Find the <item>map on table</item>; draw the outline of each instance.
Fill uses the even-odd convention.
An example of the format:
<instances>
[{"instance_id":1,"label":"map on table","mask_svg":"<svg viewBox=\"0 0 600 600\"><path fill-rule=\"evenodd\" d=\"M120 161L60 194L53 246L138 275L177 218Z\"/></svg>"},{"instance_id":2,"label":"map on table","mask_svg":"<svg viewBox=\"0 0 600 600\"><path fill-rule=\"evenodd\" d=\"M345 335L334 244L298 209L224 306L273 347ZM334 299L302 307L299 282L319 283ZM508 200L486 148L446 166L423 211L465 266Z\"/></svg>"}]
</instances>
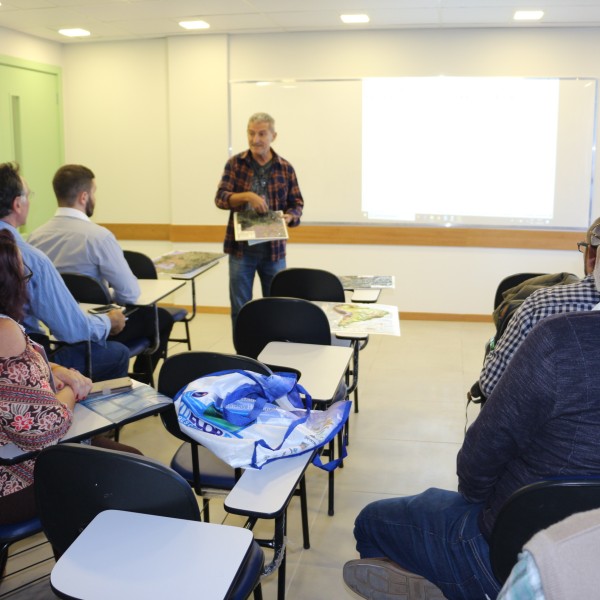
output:
<instances>
[{"instance_id":1,"label":"map on table","mask_svg":"<svg viewBox=\"0 0 600 600\"><path fill-rule=\"evenodd\" d=\"M347 275L345 276L339 276L340 281L342 282L343 288L347 290L368 289L393 289L395 286L395 279L393 275Z\"/></svg>"},{"instance_id":2,"label":"map on table","mask_svg":"<svg viewBox=\"0 0 600 600\"><path fill-rule=\"evenodd\" d=\"M378 334L400 336L400 328L398 308L392 305L353 303L324 302L313 302L322 308L327 316L332 334L343 336Z\"/></svg>"},{"instance_id":3,"label":"map on table","mask_svg":"<svg viewBox=\"0 0 600 600\"><path fill-rule=\"evenodd\" d=\"M194 251L185 252L181 251L175 251L161 256L153 260L156 268L157 272L171 274L185 274L220 260L225 255L222 253L218 253Z\"/></svg>"}]
</instances>

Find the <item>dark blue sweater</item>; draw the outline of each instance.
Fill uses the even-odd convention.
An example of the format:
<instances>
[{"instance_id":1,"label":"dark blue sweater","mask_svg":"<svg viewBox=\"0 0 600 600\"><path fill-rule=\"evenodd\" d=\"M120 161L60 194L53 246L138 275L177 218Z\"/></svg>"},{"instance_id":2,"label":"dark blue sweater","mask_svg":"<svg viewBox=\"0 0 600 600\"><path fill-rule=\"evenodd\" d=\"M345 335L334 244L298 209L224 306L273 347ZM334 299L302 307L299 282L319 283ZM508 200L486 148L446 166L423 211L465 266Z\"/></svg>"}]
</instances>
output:
<instances>
[{"instance_id":1,"label":"dark blue sweater","mask_svg":"<svg viewBox=\"0 0 600 600\"><path fill-rule=\"evenodd\" d=\"M500 506L507 498L520 487L548 477L588 474L600 475L600 310L549 317L535 326L517 352L475 421L468 430L457 460L460 493L469 501L485 503L480 518L481 530L488 540Z\"/></svg>"}]
</instances>

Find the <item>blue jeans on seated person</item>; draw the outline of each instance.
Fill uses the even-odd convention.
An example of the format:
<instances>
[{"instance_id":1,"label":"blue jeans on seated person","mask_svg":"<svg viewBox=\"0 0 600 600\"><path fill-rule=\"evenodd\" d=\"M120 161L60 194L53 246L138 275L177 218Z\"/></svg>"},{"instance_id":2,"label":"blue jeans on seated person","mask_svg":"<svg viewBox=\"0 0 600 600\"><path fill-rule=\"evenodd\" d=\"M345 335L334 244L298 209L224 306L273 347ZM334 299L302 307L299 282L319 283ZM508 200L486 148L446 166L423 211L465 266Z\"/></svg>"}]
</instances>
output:
<instances>
[{"instance_id":1,"label":"blue jeans on seated person","mask_svg":"<svg viewBox=\"0 0 600 600\"><path fill-rule=\"evenodd\" d=\"M356 518L354 533L361 558L386 557L405 569L426 579L440 588L448 600L495 599L501 587L493 574L489 558L489 546L478 526L478 516L484 505L469 502L456 492L432 488L418 495L380 500L367 505Z\"/></svg>"},{"instance_id":2,"label":"blue jeans on seated person","mask_svg":"<svg viewBox=\"0 0 600 600\"><path fill-rule=\"evenodd\" d=\"M129 351L126 346L118 342L108 341L104 346L97 343L91 343L92 377L93 381L99 381L127 376L129 364ZM86 373L86 343L65 346L59 350L51 357L51 361L66 367L76 369L82 373Z\"/></svg>"},{"instance_id":3,"label":"blue jeans on seated person","mask_svg":"<svg viewBox=\"0 0 600 600\"><path fill-rule=\"evenodd\" d=\"M242 306L252 299L253 286L255 275L258 272L263 296L269 296L271 281L276 273L286 268L286 258L275 261L270 260L270 244L267 242L245 247L243 258L239 258L229 254L229 285L232 325L234 326L239 312Z\"/></svg>"}]
</instances>

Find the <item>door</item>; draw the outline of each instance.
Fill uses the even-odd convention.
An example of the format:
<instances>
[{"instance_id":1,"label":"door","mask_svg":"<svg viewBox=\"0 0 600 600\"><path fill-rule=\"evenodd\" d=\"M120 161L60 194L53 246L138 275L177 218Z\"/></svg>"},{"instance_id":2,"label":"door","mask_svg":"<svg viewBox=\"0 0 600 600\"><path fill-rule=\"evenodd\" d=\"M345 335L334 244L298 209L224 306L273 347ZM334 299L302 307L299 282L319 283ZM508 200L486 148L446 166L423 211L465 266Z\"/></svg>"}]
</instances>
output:
<instances>
[{"instance_id":1,"label":"door","mask_svg":"<svg viewBox=\"0 0 600 600\"><path fill-rule=\"evenodd\" d=\"M34 194L27 224L23 229L24 234L29 232L48 220L56 211L56 202L51 183L54 173L63 162L63 143L60 69L13 59L1 58L0 63L0 162L16 161Z\"/></svg>"}]
</instances>

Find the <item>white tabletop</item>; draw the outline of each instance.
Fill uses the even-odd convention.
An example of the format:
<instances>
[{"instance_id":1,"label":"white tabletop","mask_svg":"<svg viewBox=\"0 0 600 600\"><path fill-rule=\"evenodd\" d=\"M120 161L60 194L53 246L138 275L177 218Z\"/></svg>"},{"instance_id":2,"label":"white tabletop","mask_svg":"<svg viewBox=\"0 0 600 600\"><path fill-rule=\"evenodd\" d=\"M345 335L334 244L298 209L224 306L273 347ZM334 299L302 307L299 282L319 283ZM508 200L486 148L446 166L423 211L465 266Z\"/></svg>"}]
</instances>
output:
<instances>
[{"instance_id":1,"label":"white tabletop","mask_svg":"<svg viewBox=\"0 0 600 600\"><path fill-rule=\"evenodd\" d=\"M167 399L148 385L134 381L132 390L97 400L105 403L105 408L112 410L105 410L103 414L123 416L123 419L109 419L79 402L75 406L71 426L65 435L61 438L60 442L76 441L90 437L113 428L120 424L143 418L149 413L156 413L160 406L159 399ZM12 442L0 447L0 459L10 460L27 453ZM150 395L150 400L144 404L142 400L145 394ZM121 408L126 404L130 410L126 411Z\"/></svg>"},{"instance_id":2,"label":"white tabletop","mask_svg":"<svg viewBox=\"0 0 600 600\"><path fill-rule=\"evenodd\" d=\"M95 412L80 404L76 404L74 411L73 420L69 429L60 441L63 442L68 442L72 440L81 439L109 429L114 427L114 423ZM0 458L7 459L12 459L27 453L12 442L0 447Z\"/></svg>"},{"instance_id":3,"label":"white tabletop","mask_svg":"<svg viewBox=\"0 0 600 600\"><path fill-rule=\"evenodd\" d=\"M356 302L375 303L379 298L381 289L358 289L353 292L351 299L352 302Z\"/></svg>"},{"instance_id":4,"label":"white tabletop","mask_svg":"<svg viewBox=\"0 0 600 600\"><path fill-rule=\"evenodd\" d=\"M228 512L254 516L261 518L271 518L277 515L284 508L313 456L313 451L307 453L277 460L263 466L261 470L251 469L246 469L234 487L225 499L224 506Z\"/></svg>"},{"instance_id":5,"label":"white tabletop","mask_svg":"<svg viewBox=\"0 0 600 600\"><path fill-rule=\"evenodd\" d=\"M109 510L98 514L57 562L50 575L52 586L58 591L74 598L89 600L130 600L135 599L154 600L196 598L207 600L221 600L226 597L229 588L246 556L253 539L252 532L243 528L121 511Z\"/></svg>"},{"instance_id":6,"label":"white tabletop","mask_svg":"<svg viewBox=\"0 0 600 600\"><path fill-rule=\"evenodd\" d=\"M170 279L158 279L154 280L146 279L139 279L138 282L140 286L141 292L139 297L135 304L140 306L151 305L161 300L183 286L185 281Z\"/></svg>"},{"instance_id":7,"label":"white tabletop","mask_svg":"<svg viewBox=\"0 0 600 600\"><path fill-rule=\"evenodd\" d=\"M331 400L334 396L340 382L343 378L353 352L351 347L335 346L328 346L287 342L270 342L258 356L258 360L266 364L283 366L297 369L300 373L300 383L308 392L314 400Z\"/></svg>"}]
</instances>

